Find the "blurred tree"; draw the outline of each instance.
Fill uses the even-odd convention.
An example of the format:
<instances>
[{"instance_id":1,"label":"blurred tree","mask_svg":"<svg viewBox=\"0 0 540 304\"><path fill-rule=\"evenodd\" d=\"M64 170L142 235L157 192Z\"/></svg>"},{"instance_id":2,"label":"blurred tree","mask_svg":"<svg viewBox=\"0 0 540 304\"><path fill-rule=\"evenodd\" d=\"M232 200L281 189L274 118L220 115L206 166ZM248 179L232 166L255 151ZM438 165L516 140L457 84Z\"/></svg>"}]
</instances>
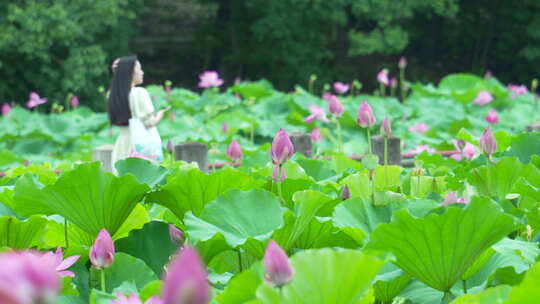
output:
<instances>
[{"instance_id":1,"label":"blurred tree","mask_svg":"<svg viewBox=\"0 0 540 304\"><path fill-rule=\"evenodd\" d=\"M123 55L129 52L128 43L136 28L131 25L140 0L133 1L125 0L19 0L0 3L0 32L2 36L0 40L0 73L2 80L0 84L0 101L26 102L29 91L35 91L55 102L64 103L69 92L80 96L82 105L89 105L89 100L99 103L92 106L103 109L103 98L98 98L98 86L107 86L110 61L116 56Z\"/></svg>"}]
</instances>

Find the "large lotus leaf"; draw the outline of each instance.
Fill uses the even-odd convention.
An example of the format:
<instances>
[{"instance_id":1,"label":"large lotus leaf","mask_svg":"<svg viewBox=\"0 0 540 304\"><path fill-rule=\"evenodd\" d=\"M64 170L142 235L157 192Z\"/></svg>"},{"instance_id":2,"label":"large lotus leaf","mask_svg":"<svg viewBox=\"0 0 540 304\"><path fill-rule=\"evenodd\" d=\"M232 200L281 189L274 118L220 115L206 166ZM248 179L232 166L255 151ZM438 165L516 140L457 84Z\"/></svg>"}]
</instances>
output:
<instances>
[{"instance_id":1,"label":"large lotus leaf","mask_svg":"<svg viewBox=\"0 0 540 304\"><path fill-rule=\"evenodd\" d=\"M165 181L165 177L169 174L171 170L160 166L155 165L152 163L150 161L138 158L128 158L116 162L115 166L120 176L128 174L133 174L140 183L144 183L151 187L155 186L157 184L161 184Z\"/></svg>"},{"instance_id":2,"label":"large lotus leaf","mask_svg":"<svg viewBox=\"0 0 540 304\"><path fill-rule=\"evenodd\" d=\"M329 249L309 250L300 252L293 256L290 261L295 271L295 275L292 281L281 289L273 288L266 283L262 284L257 291L257 298L263 303L308 303L312 304L343 303L357 303L367 295L371 283L384 263L378 258L353 250L346 250L336 251Z\"/></svg>"},{"instance_id":3,"label":"large lotus leaf","mask_svg":"<svg viewBox=\"0 0 540 304\"><path fill-rule=\"evenodd\" d=\"M101 171L99 161L76 166L76 168L63 174L54 184L41 188L29 178L20 179L17 183L15 191L14 209L22 216L27 216L35 214L56 214L61 215L93 236L97 235L102 228L106 228L112 235L116 233L141 199L150 190L148 186L137 182L134 177L130 175L119 177Z\"/></svg>"},{"instance_id":4,"label":"large lotus leaf","mask_svg":"<svg viewBox=\"0 0 540 304\"><path fill-rule=\"evenodd\" d=\"M216 297L217 303L222 304L229 304L246 303L247 301L254 300L256 291L258 286L263 282L261 274L257 271L253 269L249 269L233 277L223 292Z\"/></svg>"},{"instance_id":5,"label":"large lotus leaf","mask_svg":"<svg viewBox=\"0 0 540 304\"><path fill-rule=\"evenodd\" d=\"M341 180L340 184L348 186L351 194L351 198L357 197L368 198L370 197L371 190L371 186L369 178L367 172L363 171L365 172L360 172L350 175L345 178Z\"/></svg>"},{"instance_id":6,"label":"large lotus leaf","mask_svg":"<svg viewBox=\"0 0 540 304\"><path fill-rule=\"evenodd\" d=\"M305 170L307 174L313 178L318 181L324 180L334 176L337 174L331 167L330 163L322 160L308 159L303 158L297 160L298 164Z\"/></svg>"},{"instance_id":7,"label":"large lotus leaf","mask_svg":"<svg viewBox=\"0 0 540 304\"><path fill-rule=\"evenodd\" d=\"M514 287L510 293L509 300L505 303L511 304L534 303L538 303L538 299L540 298L540 288L538 282L540 282L540 263L536 263L526 274L524 279L519 285Z\"/></svg>"},{"instance_id":8,"label":"large lotus leaf","mask_svg":"<svg viewBox=\"0 0 540 304\"><path fill-rule=\"evenodd\" d=\"M517 181L522 177L537 184L540 179L540 171L532 164L525 165L520 162L518 158L508 157L500 160L496 165L484 166L477 168L471 170L471 174L468 175L468 180L472 185L476 187L480 194L488 196L496 196L503 199L506 195L511 192Z\"/></svg>"},{"instance_id":9,"label":"large lotus leaf","mask_svg":"<svg viewBox=\"0 0 540 304\"><path fill-rule=\"evenodd\" d=\"M385 223L389 222L392 214L392 210L390 206L375 206L366 200L361 198L354 198L343 202L337 206L334 211L333 218L334 224L352 237L360 243L362 243L365 237L368 237L370 233L374 231L376 227L379 223Z\"/></svg>"},{"instance_id":10,"label":"large lotus leaf","mask_svg":"<svg viewBox=\"0 0 540 304\"><path fill-rule=\"evenodd\" d=\"M387 166L378 166L375 170L375 185L377 189L390 189L396 192L400 188L401 184L401 173L404 169L402 167L393 165L389 165Z\"/></svg>"},{"instance_id":11,"label":"large lotus leaf","mask_svg":"<svg viewBox=\"0 0 540 304\"><path fill-rule=\"evenodd\" d=\"M500 285L495 287L489 288L479 293L475 294L467 294L459 297L452 301L451 304L490 304L507 303L508 297L512 289L510 286L504 285ZM518 302L521 303L535 303L534 301L532 302Z\"/></svg>"},{"instance_id":12,"label":"large lotus leaf","mask_svg":"<svg viewBox=\"0 0 540 304\"><path fill-rule=\"evenodd\" d=\"M411 303L418 304L426 304L441 303L441 299L443 298L444 294L441 292L428 286L421 282L413 279L399 294L398 297L408 299Z\"/></svg>"},{"instance_id":13,"label":"large lotus leaf","mask_svg":"<svg viewBox=\"0 0 540 304\"><path fill-rule=\"evenodd\" d=\"M142 289L147 284L158 279L157 277L150 267L145 264L144 261L122 252L115 253L113 265L109 268L105 268L105 273L106 291L111 292L116 288L123 284L128 283L134 284L138 289ZM100 270L96 270L95 268L91 268L90 272L91 278L91 285L96 288L98 288L101 277Z\"/></svg>"},{"instance_id":14,"label":"large lotus leaf","mask_svg":"<svg viewBox=\"0 0 540 304\"><path fill-rule=\"evenodd\" d=\"M152 268L156 275L160 277L163 271L165 265L169 260L170 256L177 250L177 245L172 243L170 239L168 224L154 221L146 224L142 229L131 231L128 237L118 240L115 244L117 251L127 253L144 261L146 264Z\"/></svg>"},{"instance_id":15,"label":"large lotus leaf","mask_svg":"<svg viewBox=\"0 0 540 304\"><path fill-rule=\"evenodd\" d=\"M281 229L275 232L272 238L282 245L285 250L289 251L308 226L315 217L318 211L322 209L326 206L334 203L335 200L331 197L320 192L312 190L306 190L304 191L296 192L293 197L294 207L294 222L286 225Z\"/></svg>"},{"instance_id":16,"label":"large lotus leaf","mask_svg":"<svg viewBox=\"0 0 540 304\"><path fill-rule=\"evenodd\" d=\"M185 216L186 230L189 235L190 239L196 242L210 240L215 234L221 234L229 245L234 248L244 244L250 239L254 239L258 241L266 241L276 229L280 228L283 224L283 210L280 204L279 198L267 191L257 189L253 189L248 191L232 190L225 193L216 198L216 200L208 203L198 217L189 212Z\"/></svg>"},{"instance_id":17,"label":"large lotus leaf","mask_svg":"<svg viewBox=\"0 0 540 304\"><path fill-rule=\"evenodd\" d=\"M518 157L523 163L529 163L531 159L532 155L538 154L540 150L540 133L526 133L519 135L512 140L509 151L506 152L505 155L514 156Z\"/></svg>"},{"instance_id":18,"label":"large lotus leaf","mask_svg":"<svg viewBox=\"0 0 540 304\"><path fill-rule=\"evenodd\" d=\"M390 263L386 263L380 273L377 276L373 285L375 291L375 295L376 299L382 302L391 302L393 298L407 286L411 280L411 277L396 266Z\"/></svg>"},{"instance_id":19,"label":"large lotus leaf","mask_svg":"<svg viewBox=\"0 0 540 304\"><path fill-rule=\"evenodd\" d=\"M450 207L443 215L431 214L423 218L415 218L403 209L394 213L394 217L391 223L379 225L376 230L372 233L370 247L390 251L396 258L396 264L408 273L429 286L442 291L448 291L463 275L481 253L515 229L514 217L504 213L498 204L484 198L474 198L466 208Z\"/></svg>"},{"instance_id":20,"label":"large lotus leaf","mask_svg":"<svg viewBox=\"0 0 540 304\"><path fill-rule=\"evenodd\" d=\"M0 219L0 247L9 247L15 249L27 249L41 244L47 224L47 220L37 216L33 216L23 221L11 216L2 216Z\"/></svg>"},{"instance_id":21,"label":"large lotus leaf","mask_svg":"<svg viewBox=\"0 0 540 304\"><path fill-rule=\"evenodd\" d=\"M327 217L323 218L321 217L317 217L312 220L303 232L298 238L294 244L294 248L305 249L310 249L332 247L350 248L348 249L358 248L361 244L348 235L342 230L333 225L331 218ZM285 226L294 224L294 217L289 218L286 213L285 221L286 221Z\"/></svg>"},{"instance_id":22,"label":"large lotus leaf","mask_svg":"<svg viewBox=\"0 0 540 304\"><path fill-rule=\"evenodd\" d=\"M261 187L261 182L254 179L245 173L241 171L230 168L226 168L211 174L207 174L197 169L177 171L168 181L166 185L151 193L147 196L147 201L160 204L170 209L179 219L183 219L186 212L190 211L196 216L200 215L207 203L213 200L219 195L231 189L246 190Z\"/></svg>"}]
</instances>

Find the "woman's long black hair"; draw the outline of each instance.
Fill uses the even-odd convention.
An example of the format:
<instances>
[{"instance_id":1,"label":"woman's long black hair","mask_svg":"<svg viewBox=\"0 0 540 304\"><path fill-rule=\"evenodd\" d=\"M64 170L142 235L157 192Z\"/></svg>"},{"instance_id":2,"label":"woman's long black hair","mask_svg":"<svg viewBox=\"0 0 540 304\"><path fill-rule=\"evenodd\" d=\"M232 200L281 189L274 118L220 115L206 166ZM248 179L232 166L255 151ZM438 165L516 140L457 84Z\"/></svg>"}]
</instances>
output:
<instances>
[{"instance_id":1,"label":"woman's long black hair","mask_svg":"<svg viewBox=\"0 0 540 304\"><path fill-rule=\"evenodd\" d=\"M128 56L124 57L121 57L116 68L113 72L113 76L108 99L108 107L109 120L112 125L127 126L131 117L131 113L129 105L129 97L132 86L134 69L137 58L136 56Z\"/></svg>"}]
</instances>

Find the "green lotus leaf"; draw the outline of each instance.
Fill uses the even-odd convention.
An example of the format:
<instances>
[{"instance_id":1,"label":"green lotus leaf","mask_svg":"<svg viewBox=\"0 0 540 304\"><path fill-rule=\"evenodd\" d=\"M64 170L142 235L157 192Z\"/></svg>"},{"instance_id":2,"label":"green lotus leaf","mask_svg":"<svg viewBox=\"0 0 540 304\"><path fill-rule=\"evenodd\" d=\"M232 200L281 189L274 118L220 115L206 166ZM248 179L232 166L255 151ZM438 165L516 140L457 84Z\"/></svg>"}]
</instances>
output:
<instances>
[{"instance_id":1,"label":"green lotus leaf","mask_svg":"<svg viewBox=\"0 0 540 304\"><path fill-rule=\"evenodd\" d=\"M219 234L223 235L224 239L231 247L235 248L246 243L248 239L252 239L262 242L267 241L274 231L283 225L283 210L280 204L280 199L268 191L257 189L253 189L248 191L231 190L221 195L211 202L207 204L198 217L191 212L187 213L185 219L186 231L193 242L199 242L211 239L214 235Z\"/></svg>"},{"instance_id":2,"label":"green lotus leaf","mask_svg":"<svg viewBox=\"0 0 540 304\"><path fill-rule=\"evenodd\" d=\"M371 242L368 246L372 248L390 251L396 258L396 265L425 284L446 293L459 280L480 254L515 229L514 217L504 213L500 207L489 199L481 198L474 198L466 208L450 207L443 215L433 214L428 215L424 218L414 218L405 210L396 211L390 224L380 224L371 236Z\"/></svg>"},{"instance_id":3,"label":"green lotus leaf","mask_svg":"<svg viewBox=\"0 0 540 304\"><path fill-rule=\"evenodd\" d=\"M221 194L231 189L246 190L260 187L262 183L254 179L245 173L241 171L230 168L226 168L211 174L207 174L197 169L176 171L169 179L165 185L148 195L147 201L160 204L170 209L179 219L183 219L186 212L190 211L197 216L201 214L206 204L215 199Z\"/></svg>"},{"instance_id":4,"label":"green lotus leaf","mask_svg":"<svg viewBox=\"0 0 540 304\"><path fill-rule=\"evenodd\" d=\"M508 297L512 289L510 286L505 285L501 285L495 287L489 288L479 293L475 294L469 294L461 296L452 301L451 304L486 304L503 303L507 303ZM533 302L518 302L521 303L535 303Z\"/></svg>"},{"instance_id":5,"label":"green lotus leaf","mask_svg":"<svg viewBox=\"0 0 540 304\"><path fill-rule=\"evenodd\" d=\"M22 178L16 183L14 202L14 210L23 217L35 214L59 214L93 236L97 235L102 228L106 228L111 235L115 234L131 213L139 201L141 201L146 192L150 190L148 186L137 182L134 177L130 175L119 177L102 171L99 162L94 162L76 166L73 170L66 172L53 184L41 188L29 177Z\"/></svg>"},{"instance_id":6,"label":"green lotus leaf","mask_svg":"<svg viewBox=\"0 0 540 304\"><path fill-rule=\"evenodd\" d=\"M375 296L377 300L384 302L391 302L396 295L404 289L409 283L411 281L411 277L396 266L390 263L386 263L380 273L377 276L373 285L375 292Z\"/></svg>"},{"instance_id":7,"label":"green lotus leaf","mask_svg":"<svg viewBox=\"0 0 540 304\"><path fill-rule=\"evenodd\" d=\"M153 221L146 224L142 229L131 231L128 237L118 240L115 244L116 250L120 252L124 252L142 260L151 268L158 277L160 277L166 264L169 260L170 256L177 250L178 246L172 243L169 236L169 227L167 223Z\"/></svg>"},{"instance_id":8,"label":"green lotus leaf","mask_svg":"<svg viewBox=\"0 0 540 304\"><path fill-rule=\"evenodd\" d=\"M38 216L33 216L25 220L18 220L17 218L10 216L2 216L0 219L0 247L9 247L15 249L28 249L40 245L47 226L47 220Z\"/></svg>"},{"instance_id":9,"label":"green lotus leaf","mask_svg":"<svg viewBox=\"0 0 540 304\"><path fill-rule=\"evenodd\" d=\"M152 187L158 184L162 184L165 181L165 177L172 171L163 167L155 165L149 161L143 159L137 158L128 158L116 162L115 166L119 174L119 176L123 176L127 174L133 174L140 183L146 184L151 187Z\"/></svg>"},{"instance_id":10,"label":"green lotus leaf","mask_svg":"<svg viewBox=\"0 0 540 304\"><path fill-rule=\"evenodd\" d=\"M533 303L537 303L540 296L540 288L538 284L540 280L540 263L536 263L536 264L532 266L526 274L524 279L519 285L514 287L510 292L509 299L506 303L510 304Z\"/></svg>"},{"instance_id":11,"label":"green lotus leaf","mask_svg":"<svg viewBox=\"0 0 540 304\"><path fill-rule=\"evenodd\" d=\"M262 303L308 303L312 304L343 303L357 303L369 294L369 287L384 262L379 259L356 250L346 250L336 251L329 249L308 250L297 253L290 260L295 272L293 280L281 290L271 287L266 283L261 284L257 292L257 298Z\"/></svg>"},{"instance_id":12,"label":"green lotus leaf","mask_svg":"<svg viewBox=\"0 0 540 304\"><path fill-rule=\"evenodd\" d=\"M137 289L142 289L147 284L158 279L153 270L141 260L122 252L115 253L114 261L112 266L104 269L105 273L106 291L111 292L116 288L126 283L130 283L135 285ZM99 288L101 277L100 270L96 270L95 268L90 268L91 284L94 288Z\"/></svg>"}]
</instances>

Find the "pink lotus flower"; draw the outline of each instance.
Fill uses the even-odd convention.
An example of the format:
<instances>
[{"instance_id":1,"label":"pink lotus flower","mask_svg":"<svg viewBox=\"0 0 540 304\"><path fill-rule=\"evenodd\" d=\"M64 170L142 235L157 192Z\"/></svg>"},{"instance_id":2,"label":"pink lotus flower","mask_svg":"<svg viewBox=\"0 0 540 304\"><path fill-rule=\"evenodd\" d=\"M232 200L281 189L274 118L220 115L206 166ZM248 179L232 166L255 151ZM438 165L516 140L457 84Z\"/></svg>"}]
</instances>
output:
<instances>
[{"instance_id":1,"label":"pink lotus flower","mask_svg":"<svg viewBox=\"0 0 540 304\"><path fill-rule=\"evenodd\" d=\"M56 299L60 287L59 276L56 269L56 261L52 255L43 255L42 253L33 251L22 251L20 252L8 252L0 253L0 303L13 304L56 303Z\"/></svg>"},{"instance_id":2,"label":"pink lotus flower","mask_svg":"<svg viewBox=\"0 0 540 304\"><path fill-rule=\"evenodd\" d=\"M175 226L171 224L169 224L169 234L171 242L175 244L181 245L183 244L185 239L184 237L184 233L179 229Z\"/></svg>"},{"instance_id":3,"label":"pink lotus flower","mask_svg":"<svg viewBox=\"0 0 540 304\"><path fill-rule=\"evenodd\" d=\"M510 84L506 87L512 92L511 97L513 99L514 99L521 95L528 93L528 90L526 86L524 85L518 85Z\"/></svg>"},{"instance_id":4,"label":"pink lotus flower","mask_svg":"<svg viewBox=\"0 0 540 304\"><path fill-rule=\"evenodd\" d=\"M333 84L333 88L335 92L339 94L343 94L347 93L350 88L350 86L351 85L340 82L336 82Z\"/></svg>"},{"instance_id":5,"label":"pink lotus flower","mask_svg":"<svg viewBox=\"0 0 540 304\"><path fill-rule=\"evenodd\" d=\"M294 275L294 270L291 265L286 254L282 248L274 241L271 239L265 252L264 258L265 278L268 282L275 286L280 287L285 285L289 283L292 279Z\"/></svg>"},{"instance_id":6,"label":"pink lotus flower","mask_svg":"<svg viewBox=\"0 0 540 304\"><path fill-rule=\"evenodd\" d=\"M344 201L350 198L351 196L350 190L347 184L346 184L341 193L341 197L342 201Z\"/></svg>"},{"instance_id":7,"label":"pink lotus flower","mask_svg":"<svg viewBox=\"0 0 540 304\"><path fill-rule=\"evenodd\" d=\"M455 193L456 192L449 191L451 192L448 192L443 202L442 203L443 206L446 206L457 203L466 204L470 203L469 202L469 200L465 198L458 198Z\"/></svg>"},{"instance_id":8,"label":"pink lotus flower","mask_svg":"<svg viewBox=\"0 0 540 304\"><path fill-rule=\"evenodd\" d=\"M222 124L222 132L226 134L227 133L229 132L229 127L228 122L227 124L226 122Z\"/></svg>"},{"instance_id":9,"label":"pink lotus flower","mask_svg":"<svg viewBox=\"0 0 540 304\"><path fill-rule=\"evenodd\" d=\"M311 139L314 143L315 142L322 140L323 138L322 134L320 133L320 129L318 128L314 128L311 133Z\"/></svg>"},{"instance_id":10,"label":"pink lotus flower","mask_svg":"<svg viewBox=\"0 0 540 304\"><path fill-rule=\"evenodd\" d=\"M46 98L42 98L35 92L31 92L29 96L29 100L27 102L27 108L31 108L30 109L38 106L47 102L47 100Z\"/></svg>"},{"instance_id":11,"label":"pink lotus flower","mask_svg":"<svg viewBox=\"0 0 540 304\"><path fill-rule=\"evenodd\" d=\"M483 133L480 138L480 147L483 152L489 156L496 152L497 148L497 142L492 132L490 127L488 127Z\"/></svg>"},{"instance_id":12,"label":"pink lotus flower","mask_svg":"<svg viewBox=\"0 0 540 304\"><path fill-rule=\"evenodd\" d=\"M73 272L66 270L70 267L80 258L80 255L76 255L69 257L64 260L64 257L62 252L61 247L58 247L55 253L50 251L44 254L43 258L53 261L56 266L56 270L61 278L66 276L73 277L76 275Z\"/></svg>"},{"instance_id":13,"label":"pink lotus flower","mask_svg":"<svg viewBox=\"0 0 540 304\"><path fill-rule=\"evenodd\" d=\"M389 137L392 136L391 125L390 121L387 116L383 121L381 125L380 130L381 135L385 137Z\"/></svg>"},{"instance_id":14,"label":"pink lotus flower","mask_svg":"<svg viewBox=\"0 0 540 304\"><path fill-rule=\"evenodd\" d=\"M462 140L454 140L456 139L452 140L452 141L456 149L459 153L452 154L450 157L458 161L461 161L462 157L469 159L469 160L473 158L476 153L476 150L474 146L470 143L466 142Z\"/></svg>"},{"instance_id":15,"label":"pink lotus flower","mask_svg":"<svg viewBox=\"0 0 540 304\"><path fill-rule=\"evenodd\" d=\"M409 131L417 134L421 134L426 133L429 128L427 124L425 123L419 122L421 123L417 123L409 127Z\"/></svg>"},{"instance_id":16,"label":"pink lotus flower","mask_svg":"<svg viewBox=\"0 0 540 304\"><path fill-rule=\"evenodd\" d=\"M406 68L407 64L407 59L405 57L401 57L398 63L398 65L399 69L403 69Z\"/></svg>"},{"instance_id":17,"label":"pink lotus flower","mask_svg":"<svg viewBox=\"0 0 540 304\"><path fill-rule=\"evenodd\" d=\"M294 153L294 147L288 135L284 129L280 129L274 138L272 144L270 151L270 154L273 164L280 165L284 163L291 158Z\"/></svg>"},{"instance_id":18,"label":"pink lotus flower","mask_svg":"<svg viewBox=\"0 0 540 304\"><path fill-rule=\"evenodd\" d=\"M427 145L421 145L416 148L412 150L407 151L407 153L412 153L410 154L416 155L422 153L423 151L427 151L430 155L431 154L435 153L435 150Z\"/></svg>"},{"instance_id":19,"label":"pink lotus flower","mask_svg":"<svg viewBox=\"0 0 540 304\"><path fill-rule=\"evenodd\" d=\"M110 235L106 229L102 229L99 233L96 240L90 250L89 258L94 268L99 269L103 269L109 267L113 264L114 260L115 250L114 244Z\"/></svg>"},{"instance_id":20,"label":"pink lotus flower","mask_svg":"<svg viewBox=\"0 0 540 304\"><path fill-rule=\"evenodd\" d=\"M343 115L344 109L343 105L341 103L338 98L334 95L329 93L325 93L323 97L329 104L329 112L335 117L340 117Z\"/></svg>"},{"instance_id":21,"label":"pink lotus flower","mask_svg":"<svg viewBox=\"0 0 540 304\"><path fill-rule=\"evenodd\" d=\"M6 103L2 105L2 115L6 116L7 115L11 112L11 106L7 103Z\"/></svg>"},{"instance_id":22,"label":"pink lotus flower","mask_svg":"<svg viewBox=\"0 0 540 304\"><path fill-rule=\"evenodd\" d=\"M200 80L199 84L197 85L201 88L205 88L218 87L222 85L223 84L223 80L219 78L218 72L214 71L206 71L199 76Z\"/></svg>"},{"instance_id":23,"label":"pink lotus flower","mask_svg":"<svg viewBox=\"0 0 540 304\"><path fill-rule=\"evenodd\" d=\"M241 161L242 159L242 150L240 144L235 140L233 140L230 144L227 149L227 154L229 158L234 162L232 163L237 163Z\"/></svg>"},{"instance_id":24,"label":"pink lotus flower","mask_svg":"<svg viewBox=\"0 0 540 304\"><path fill-rule=\"evenodd\" d=\"M180 250L176 256L167 267L165 276L163 280L163 304L177 304L181 303L198 304L206 304L210 302L209 289L209 285L207 279L207 270L198 254L193 248L187 247Z\"/></svg>"},{"instance_id":25,"label":"pink lotus flower","mask_svg":"<svg viewBox=\"0 0 540 304\"><path fill-rule=\"evenodd\" d=\"M142 300L135 294L130 294L127 298L123 293L119 292L117 293L116 294L116 299L110 301L110 304L142 304ZM155 296L148 298L148 300L144 303L147 304L161 304L163 303L161 299Z\"/></svg>"},{"instance_id":26,"label":"pink lotus flower","mask_svg":"<svg viewBox=\"0 0 540 304\"><path fill-rule=\"evenodd\" d=\"M369 128L373 126L375 124L376 120L373 113L372 109L368 103L365 100L361 103L358 114L357 123L363 128Z\"/></svg>"},{"instance_id":27,"label":"pink lotus flower","mask_svg":"<svg viewBox=\"0 0 540 304\"><path fill-rule=\"evenodd\" d=\"M390 83L388 76L388 70L386 69L382 69L377 75L377 81L382 84L389 87Z\"/></svg>"},{"instance_id":28,"label":"pink lotus flower","mask_svg":"<svg viewBox=\"0 0 540 304\"><path fill-rule=\"evenodd\" d=\"M487 115L486 115L485 119L488 123L495 124L499 122L499 117L497 112L496 109L491 109Z\"/></svg>"},{"instance_id":29,"label":"pink lotus flower","mask_svg":"<svg viewBox=\"0 0 540 304\"><path fill-rule=\"evenodd\" d=\"M7 115L11 112L11 107L8 103L4 103L2 106L1 113L2 111L2 115L6 116Z\"/></svg>"},{"instance_id":30,"label":"pink lotus flower","mask_svg":"<svg viewBox=\"0 0 540 304\"><path fill-rule=\"evenodd\" d=\"M395 88L397 88L398 82L396 77L392 77L390 81L390 87Z\"/></svg>"},{"instance_id":31,"label":"pink lotus flower","mask_svg":"<svg viewBox=\"0 0 540 304\"><path fill-rule=\"evenodd\" d=\"M315 120L320 120L324 122L329 122L329 121L326 117L326 115L324 109L315 105L310 105L309 108L311 113L304 121L304 122L309 123L313 122Z\"/></svg>"},{"instance_id":32,"label":"pink lotus flower","mask_svg":"<svg viewBox=\"0 0 540 304\"><path fill-rule=\"evenodd\" d=\"M73 97L72 97L70 101L72 108L77 108L79 105L79 99L75 96Z\"/></svg>"},{"instance_id":33,"label":"pink lotus flower","mask_svg":"<svg viewBox=\"0 0 540 304\"><path fill-rule=\"evenodd\" d=\"M474 104L478 105L483 106L492 102L493 98L493 97L490 92L483 90L479 92L473 103Z\"/></svg>"}]
</instances>

